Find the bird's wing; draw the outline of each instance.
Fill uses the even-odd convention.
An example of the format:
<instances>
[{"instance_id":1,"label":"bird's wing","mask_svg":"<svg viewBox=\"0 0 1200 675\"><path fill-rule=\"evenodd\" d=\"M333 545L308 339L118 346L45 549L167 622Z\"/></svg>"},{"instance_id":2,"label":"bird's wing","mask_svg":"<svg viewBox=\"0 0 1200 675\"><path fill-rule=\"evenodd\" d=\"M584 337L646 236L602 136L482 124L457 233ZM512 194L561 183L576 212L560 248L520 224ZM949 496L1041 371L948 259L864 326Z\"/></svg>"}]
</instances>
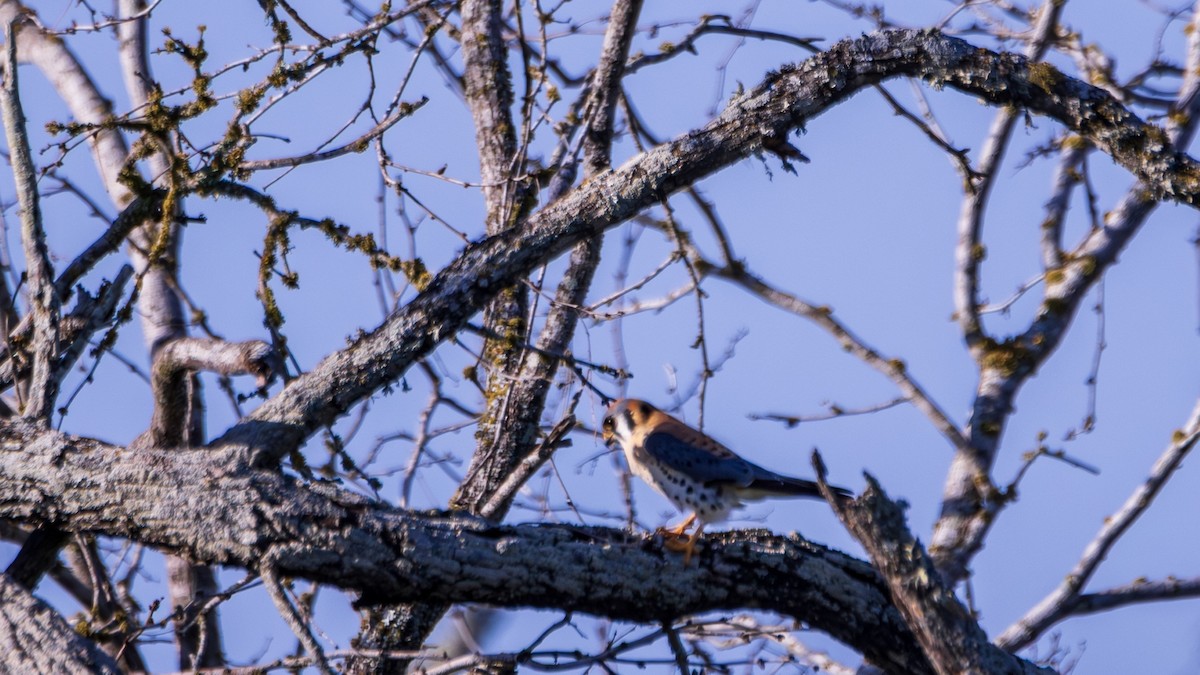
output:
<instances>
[{"instance_id":1,"label":"bird's wing","mask_svg":"<svg viewBox=\"0 0 1200 675\"><path fill-rule=\"evenodd\" d=\"M726 448L689 428L684 427L677 430L652 432L646 436L643 446L650 457L671 469L685 474L703 483L716 482L728 482L740 485L749 484L756 476L751 464L742 459Z\"/></svg>"},{"instance_id":2,"label":"bird's wing","mask_svg":"<svg viewBox=\"0 0 1200 675\"><path fill-rule=\"evenodd\" d=\"M822 497L815 482L776 473L742 458L723 445L698 431L673 421L661 424L643 440L643 447L650 457L672 469L690 476L703 483L727 483L740 487L742 498L755 499L767 496ZM843 488L830 486L831 491L838 497L853 498L853 493Z\"/></svg>"}]
</instances>

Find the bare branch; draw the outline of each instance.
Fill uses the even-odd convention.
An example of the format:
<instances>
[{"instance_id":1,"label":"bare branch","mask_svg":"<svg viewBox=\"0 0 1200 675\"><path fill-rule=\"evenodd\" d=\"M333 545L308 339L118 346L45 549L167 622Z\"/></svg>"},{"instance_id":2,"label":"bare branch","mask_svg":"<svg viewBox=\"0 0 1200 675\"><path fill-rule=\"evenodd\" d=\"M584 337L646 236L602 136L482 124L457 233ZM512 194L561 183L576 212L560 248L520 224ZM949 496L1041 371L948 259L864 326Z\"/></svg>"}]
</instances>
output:
<instances>
[{"instance_id":1,"label":"bare branch","mask_svg":"<svg viewBox=\"0 0 1200 675\"><path fill-rule=\"evenodd\" d=\"M227 376L249 374L254 376L260 388L264 387L282 371L282 360L268 343L255 340L236 343L213 339L180 337L164 344L155 352L151 383L155 397L153 420L148 431L133 444L138 447L145 445L167 447L184 444L186 436L187 419L191 412L191 391L186 381L196 372L212 372Z\"/></svg>"},{"instance_id":2,"label":"bare branch","mask_svg":"<svg viewBox=\"0 0 1200 675\"><path fill-rule=\"evenodd\" d=\"M575 415L570 415L558 423L522 462L515 467L504 482L492 494L490 500L479 509L479 515L491 519L504 511L520 488L553 455L554 451L563 446L565 437L575 426Z\"/></svg>"},{"instance_id":3,"label":"bare branch","mask_svg":"<svg viewBox=\"0 0 1200 675\"><path fill-rule=\"evenodd\" d=\"M1014 125L1021 113L1016 109L1006 109L996 114L981 152L982 157L973 173L981 177L973 183L965 196L959 218L959 238L955 253L956 272L955 291L955 310L964 338L978 361L981 357L977 349L978 343L985 339L978 311L981 304L978 299L979 267L987 252L980 240L984 215L991 192L997 177L997 171L1006 151ZM1038 61L1044 53L1058 28L1058 21L1065 3L1047 0L1042 6L1034 32L1036 36L1027 49L1026 56L1032 61ZM953 499L952 495L946 494L946 500Z\"/></svg>"},{"instance_id":4,"label":"bare branch","mask_svg":"<svg viewBox=\"0 0 1200 675\"><path fill-rule=\"evenodd\" d=\"M122 672L115 662L93 643L76 633L63 617L5 575L0 575L0 643L16 647L0 650L0 670L16 673L53 672L83 672L116 675Z\"/></svg>"},{"instance_id":5,"label":"bare branch","mask_svg":"<svg viewBox=\"0 0 1200 675\"><path fill-rule=\"evenodd\" d=\"M685 53L693 54L697 52L695 45L699 38L706 35L730 35L761 40L780 42L809 51L816 51L815 43L822 40L817 37L799 37L777 32L746 28L734 25L728 15L705 15L683 38L654 54L638 54L629 60L625 70L630 74L650 66L656 65Z\"/></svg>"},{"instance_id":6,"label":"bare branch","mask_svg":"<svg viewBox=\"0 0 1200 675\"><path fill-rule=\"evenodd\" d=\"M805 423L835 419L849 416L868 415L895 407L909 402L909 398L901 397L881 403L859 408L846 408L835 403L827 404L828 412L823 414L807 415L790 415L779 413L752 413L746 416L752 420L761 420L781 422L789 428Z\"/></svg>"},{"instance_id":7,"label":"bare branch","mask_svg":"<svg viewBox=\"0 0 1200 675\"><path fill-rule=\"evenodd\" d=\"M812 119L854 92L891 76L913 76L966 91L995 103L1023 106L1054 118L1082 133L1145 182L1145 194L1190 204L1200 200L1200 171L1193 160L1175 152L1157 127L1145 124L1102 91L1063 75L1045 89L1030 82L1028 63L1021 57L991 52L934 32L890 31L839 43L795 68L785 69L736 101L716 120L596 178L543 209L520 228L492 236L473 245L435 277L422 293L349 349L333 354L228 432L222 442L252 439L264 462L272 463L354 404L395 379L414 362L456 331L502 288L579 241L626 220L671 193L760 149L765 136L783 135L801 121ZM1065 331L1065 323L1054 305L1054 325ZM1089 278L1081 268L1076 281Z\"/></svg>"},{"instance_id":8,"label":"bare branch","mask_svg":"<svg viewBox=\"0 0 1200 675\"><path fill-rule=\"evenodd\" d=\"M74 285L102 259L117 250L130 234L146 221L156 217L166 193L160 191L155 191L149 196L135 199L126 206L103 234L93 242L66 267L55 282L56 289L60 297L65 300L71 296Z\"/></svg>"},{"instance_id":9,"label":"bare branch","mask_svg":"<svg viewBox=\"0 0 1200 675\"><path fill-rule=\"evenodd\" d=\"M128 148L120 132L104 123L112 116L112 107L63 40L44 31L35 25L30 24L24 26L17 36L18 54L35 65L50 82L69 108L75 120L94 129L88 137L97 166L111 199L119 206L125 206L133 198L128 189L119 181L119 175L128 157ZM0 22L6 25L18 17L33 14L28 8L14 0L0 0Z\"/></svg>"},{"instance_id":10,"label":"bare branch","mask_svg":"<svg viewBox=\"0 0 1200 675\"><path fill-rule=\"evenodd\" d=\"M1047 283L1038 313L1025 331L1004 341L980 338L971 350L980 366L980 377L968 432L973 450L957 454L948 474L943 496L944 508L931 537L930 552L937 558L940 571L953 581L966 577L969 561L981 548L1005 501L995 497L991 483L981 483L978 478L988 472L995 459L1006 422L1013 409L1016 393L1060 344L1087 293L1103 276L1157 205L1155 188L1140 173L1134 172L1139 180L1104 217L1103 227L1095 227L1066 257L1067 263L1046 272ZM1166 131L1156 130L1153 145L1167 147L1190 140L1200 119L1200 96L1195 95L1200 73L1192 72L1180 91L1180 101L1188 104ZM1193 12L1192 33L1200 29L1200 12ZM1194 58L1200 59L1200 45L1190 52ZM1193 71L1200 70L1200 61L1192 64ZM1057 74L1056 70L1046 70L1043 74ZM1096 138L1084 133L1089 143ZM1086 129L1067 124L1076 131Z\"/></svg>"},{"instance_id":11,"label":"bare branch","mask_svg":"<svg viewBox=\"0 0 1200 675\"><path fill-rule=\"evenodd\" d=\"M580 313L578 309L585 299L598 264L602 238L597 236L578 243L570 254L570 263L560 282L535 349L526 352L515 384L505 389L503 408L488 409L490 414L502 409L504 419L493 422L507 427L506 439L481 448L473 460L465 482L451 502L474 509L490 505L493 516L503 516L521 483L512 484L512 471L516 463L531 461L525 480L550 457L533 446L546 398L560 361L550 355L566 352L574 336ZM584 162L589 178L609 168L616 99L626 57L642 4L640 0L627 0L616 3L590 90L592 99L587 105L590 117L584 132ZM494 495L502 491L508 493L503 501L497 502ZM543 444L538 448L552 452L554 444Z\"/></svg>"},{"instance_id":12,"label":"bare branch","mask_svg":"<svg viewBox=\"0 0 1200 675\"><path fill-rule=\"evenodd\" d=\"M1200 577L1183 580L1169 577L1161 580L1138 579L1126 585L1092 593L1081 594L1070 611L1070 616L1080 616L1100 612L1108 611L1132 604L1196 598L1200 596Z\"/></svg>"},{"instance_id":13,"label":"bare branch","mask_svg":"<svg viewBox=\"0 0 1200 675\"><path fill-rule=\"evenodd\" d=\"M124 288L132 276L132 269L126 265L121 269L113 280L102 284L96 298L85 291L81 293L74 308L61 320L55 377L59 383L70 371L83 352L93 335L112 321L119 301L124 297ZM14 364L11 359L0 362L0 384L8 385L16 379L28 374L27 364ZM19 338L23 341L30 339L33 331L30 321L25 320L13 331L14 339Z\"/></svg>"},{"instance_id":14,"label":"bare branch","mask_svg":"<svg viewBox=\"0 0 1200 675\"><path fill-rule=\"evenodd\" d=\"M318 642L303 617L288 597L283 585L271 567L269 562L259 567L264 582L264 586L281 616L308 653L313 665L326 675L334 675L334 671L327 661L323 649Z\"/></svg>"},{"instance_id":15,"label":"bare branch","mask_svg":"<svg viewBox=\"0 0 1200 675\"><path fill-rule=\"evenodd\" d=\"M957 450L969 448L968 442L957 427L908 371L902 360L886 357L868 345L836 319L831 308L824 306L815 306L772 287L742 267L716 269L713 273L746 289L764 301L810 320L826 330L838 340L842 347L893 381L904 397L926 416L935 427Z\"/></svg>"},{"instance_id":16,"label":"bare branch","mask_svg":"<svg viewBox=\"0 0 1200 675\"><path fill-rule=\"evenodd\" d=\"M941 580L932 560L907 528L902 509L885 495L873 477L867 474L868 489L854 501L838 499L825 483L825 471L819 453L813 452L813 462L823 493L844 525L868 552L875 567L886 581L893 601L920 642L935 671L942 675L965 673L1012 674L1053 673L1049 668L1041 668L1006 653L992 644L971 614Z\"/></svg>"},{"instance_id":17,"label":"bare branch","mask_svg":"<svg viewBox=\"0 0 1200 675\"><path fill-rule=\"evenodd\" d=\"M1146 481L1135 489L1118 511L1106 519L1103 526L1086 548L1076 565L1059 586L1042 600L1023 617L1003 632L996 643L1009 651L1020 649L1039 637L1047 628L1073 613L1074 608L1081 600L1081 593L1111 549L1121 537L1151 505L1154 499L1200 438L1200 400L1184 427L1173 434L1172 440L1152 468Z\"/></svg>"},{"instance_id":18,"label":"bare branch","mask_svg":"<svg viewBox=\"0 0 1200 675\"><path fill-rule=\"evenodd\" d=\"M244 171L256 171L280 168L289 168L336 158L349 154L362 152L370 142L378 138L397 123L413 114L428 102L428 97L422 97L417 102L400 104L392 114L358 137L339 146L328 150L314 152L303 155L273 159L244 161L239 168Z\"/></svg>"},{"instance_id":19,"label":"bare branch","mask_svg":"<svg viewBox=\"0 0 1200 675\"><path fill-rule=\"evenodd\" d=\"M248 469L242 461L247 451L183 448L130 450L19 423L0 424L0 517L53 524L67 530L125 537L198 561L256 569L268 562L278 576L302 578L359 591L362 605L415 601L433 604L474 602L511 607L552 607L636 621L654 621L712 610L751 607L780 612L827 632L883 666L914 673L930 672L910 632L890 604L877 577L865 563L801 539L751 531L707 535L699 565L685 567L653 537L631 536L613 529L547 525L499 526L465 515L440 516L395 510L327 484L304 485L277 472ZM597 569L608 569L621 583L597 582ZM761 580L752 586L741 582L747 577Z\"/></svg>"},{"instance_id":20,"label":"bare branch","mask_svg":"<svg viewBox=\"0 0 1200 675\"><path fill-rule=\"evenodd\" d=\"M46 244L37 188L37 181L26 130L26 121L19 95L17 65L17 42L14 36L22 20L14 19L4 25L5 37L4 85L0 90L0 107L3 111L5 132L21 211L21 238L25 256L26 268L25 272L33 329L31 349L32 365L23 415L48 424L57 398L60 379L55 375L54 363L57 356L60 312L60 300L54 284L54 274Z\"/></svg>"}]
</instances>

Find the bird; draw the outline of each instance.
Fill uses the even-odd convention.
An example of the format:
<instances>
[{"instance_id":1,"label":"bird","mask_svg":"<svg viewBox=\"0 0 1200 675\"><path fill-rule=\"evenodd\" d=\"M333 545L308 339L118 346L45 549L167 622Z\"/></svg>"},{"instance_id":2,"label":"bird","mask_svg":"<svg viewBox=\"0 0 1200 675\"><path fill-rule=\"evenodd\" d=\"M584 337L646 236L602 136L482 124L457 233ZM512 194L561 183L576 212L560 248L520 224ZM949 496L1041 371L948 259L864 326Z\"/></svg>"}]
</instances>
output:
<instances>
[{"instance_id":1,"label":"bird","mask_svg":"<svg viewBox=\"0 0 1200 675\"><path fill-rule=\"evenodd\" d=\"M663 495L681 511L690 512L689 517L674 529L660 528L659 532L669 536L664 545L670 550L684 553L684 566L690 561L698 539L707 524L725 520L731 511L746 502L771 497L801 497L822 498L817 483L776 473L744 459L719 442L644 401L636 399L618 399L609 406L602 422L602 437L607 445L620 444L631 471ZM830 491L840 499L851 499L854 494L843 488L830 486ZM699 524L691 535L685 537L685 532L698 520Z\"/></svg>"}]
</instances>

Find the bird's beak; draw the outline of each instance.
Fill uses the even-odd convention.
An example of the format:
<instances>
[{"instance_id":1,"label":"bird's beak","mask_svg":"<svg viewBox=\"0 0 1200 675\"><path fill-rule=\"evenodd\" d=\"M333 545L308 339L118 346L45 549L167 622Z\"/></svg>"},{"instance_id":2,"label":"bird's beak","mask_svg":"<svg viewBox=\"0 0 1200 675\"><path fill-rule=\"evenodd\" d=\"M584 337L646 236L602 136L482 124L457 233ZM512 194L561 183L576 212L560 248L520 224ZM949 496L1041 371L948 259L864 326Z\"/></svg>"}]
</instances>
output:
<instances>
[{"instance_id":1,"label":"bird's beak","mask_svg":"<svg viewBox=\"0 0 1200 675\"><path fill-rule=\"evenodd\" d=\"M616 441L615 434L609 431L602 431L602 438L606 446L612 447Z\"/></svg>"}]
</instances>

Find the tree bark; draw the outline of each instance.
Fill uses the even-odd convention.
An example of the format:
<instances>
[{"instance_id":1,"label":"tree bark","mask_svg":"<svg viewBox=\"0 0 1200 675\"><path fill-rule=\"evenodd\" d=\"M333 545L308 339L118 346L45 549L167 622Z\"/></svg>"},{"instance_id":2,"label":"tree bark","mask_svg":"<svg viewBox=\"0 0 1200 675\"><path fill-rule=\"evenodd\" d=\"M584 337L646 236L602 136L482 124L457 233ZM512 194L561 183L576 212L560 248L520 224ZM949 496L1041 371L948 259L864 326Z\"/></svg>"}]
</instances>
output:
<instances>
[{"instance_id":1,"label":"tree bark","mask_svg":"<svg viewBox=\"0 0 1200 675\"><path fill-rule=\"evenodd\" d=\"M85 672L107 675L119 675L120 670L115 662L92 642L76 633L60 614L30 593L6 575L0 574L0 643L5 646L0 651L0 672L34 674L81 673Z\"/></svg>"},{"instance_id":2,"label":"tree bark","mask_svg":"<svg viewBox=\"0 0 1200 675\"><path fill-rule=\"evenodd\" d=\"M148 449L134 451L13 421L0 425L0 517L51 524L68 531L129 538L198 563L229 565L255 570L267 565L280 577L304 578L358 592L361 607L417 601L431 605L470 602L506 607L534 607L583 612L624 620L655 623L701 612L751 607L780 612L832 635L884 667L900 672L931 673L917 642L887 598L885 586L866 563L799 538L772 535L764 531L736 531L707 536L696 565L686 566L654 538L604 528L535 525L499 526L469 515L420 514L390 508L325 484L305 484L272 471L251 468L246 450Z\"/></svg>"}]
</instances>

